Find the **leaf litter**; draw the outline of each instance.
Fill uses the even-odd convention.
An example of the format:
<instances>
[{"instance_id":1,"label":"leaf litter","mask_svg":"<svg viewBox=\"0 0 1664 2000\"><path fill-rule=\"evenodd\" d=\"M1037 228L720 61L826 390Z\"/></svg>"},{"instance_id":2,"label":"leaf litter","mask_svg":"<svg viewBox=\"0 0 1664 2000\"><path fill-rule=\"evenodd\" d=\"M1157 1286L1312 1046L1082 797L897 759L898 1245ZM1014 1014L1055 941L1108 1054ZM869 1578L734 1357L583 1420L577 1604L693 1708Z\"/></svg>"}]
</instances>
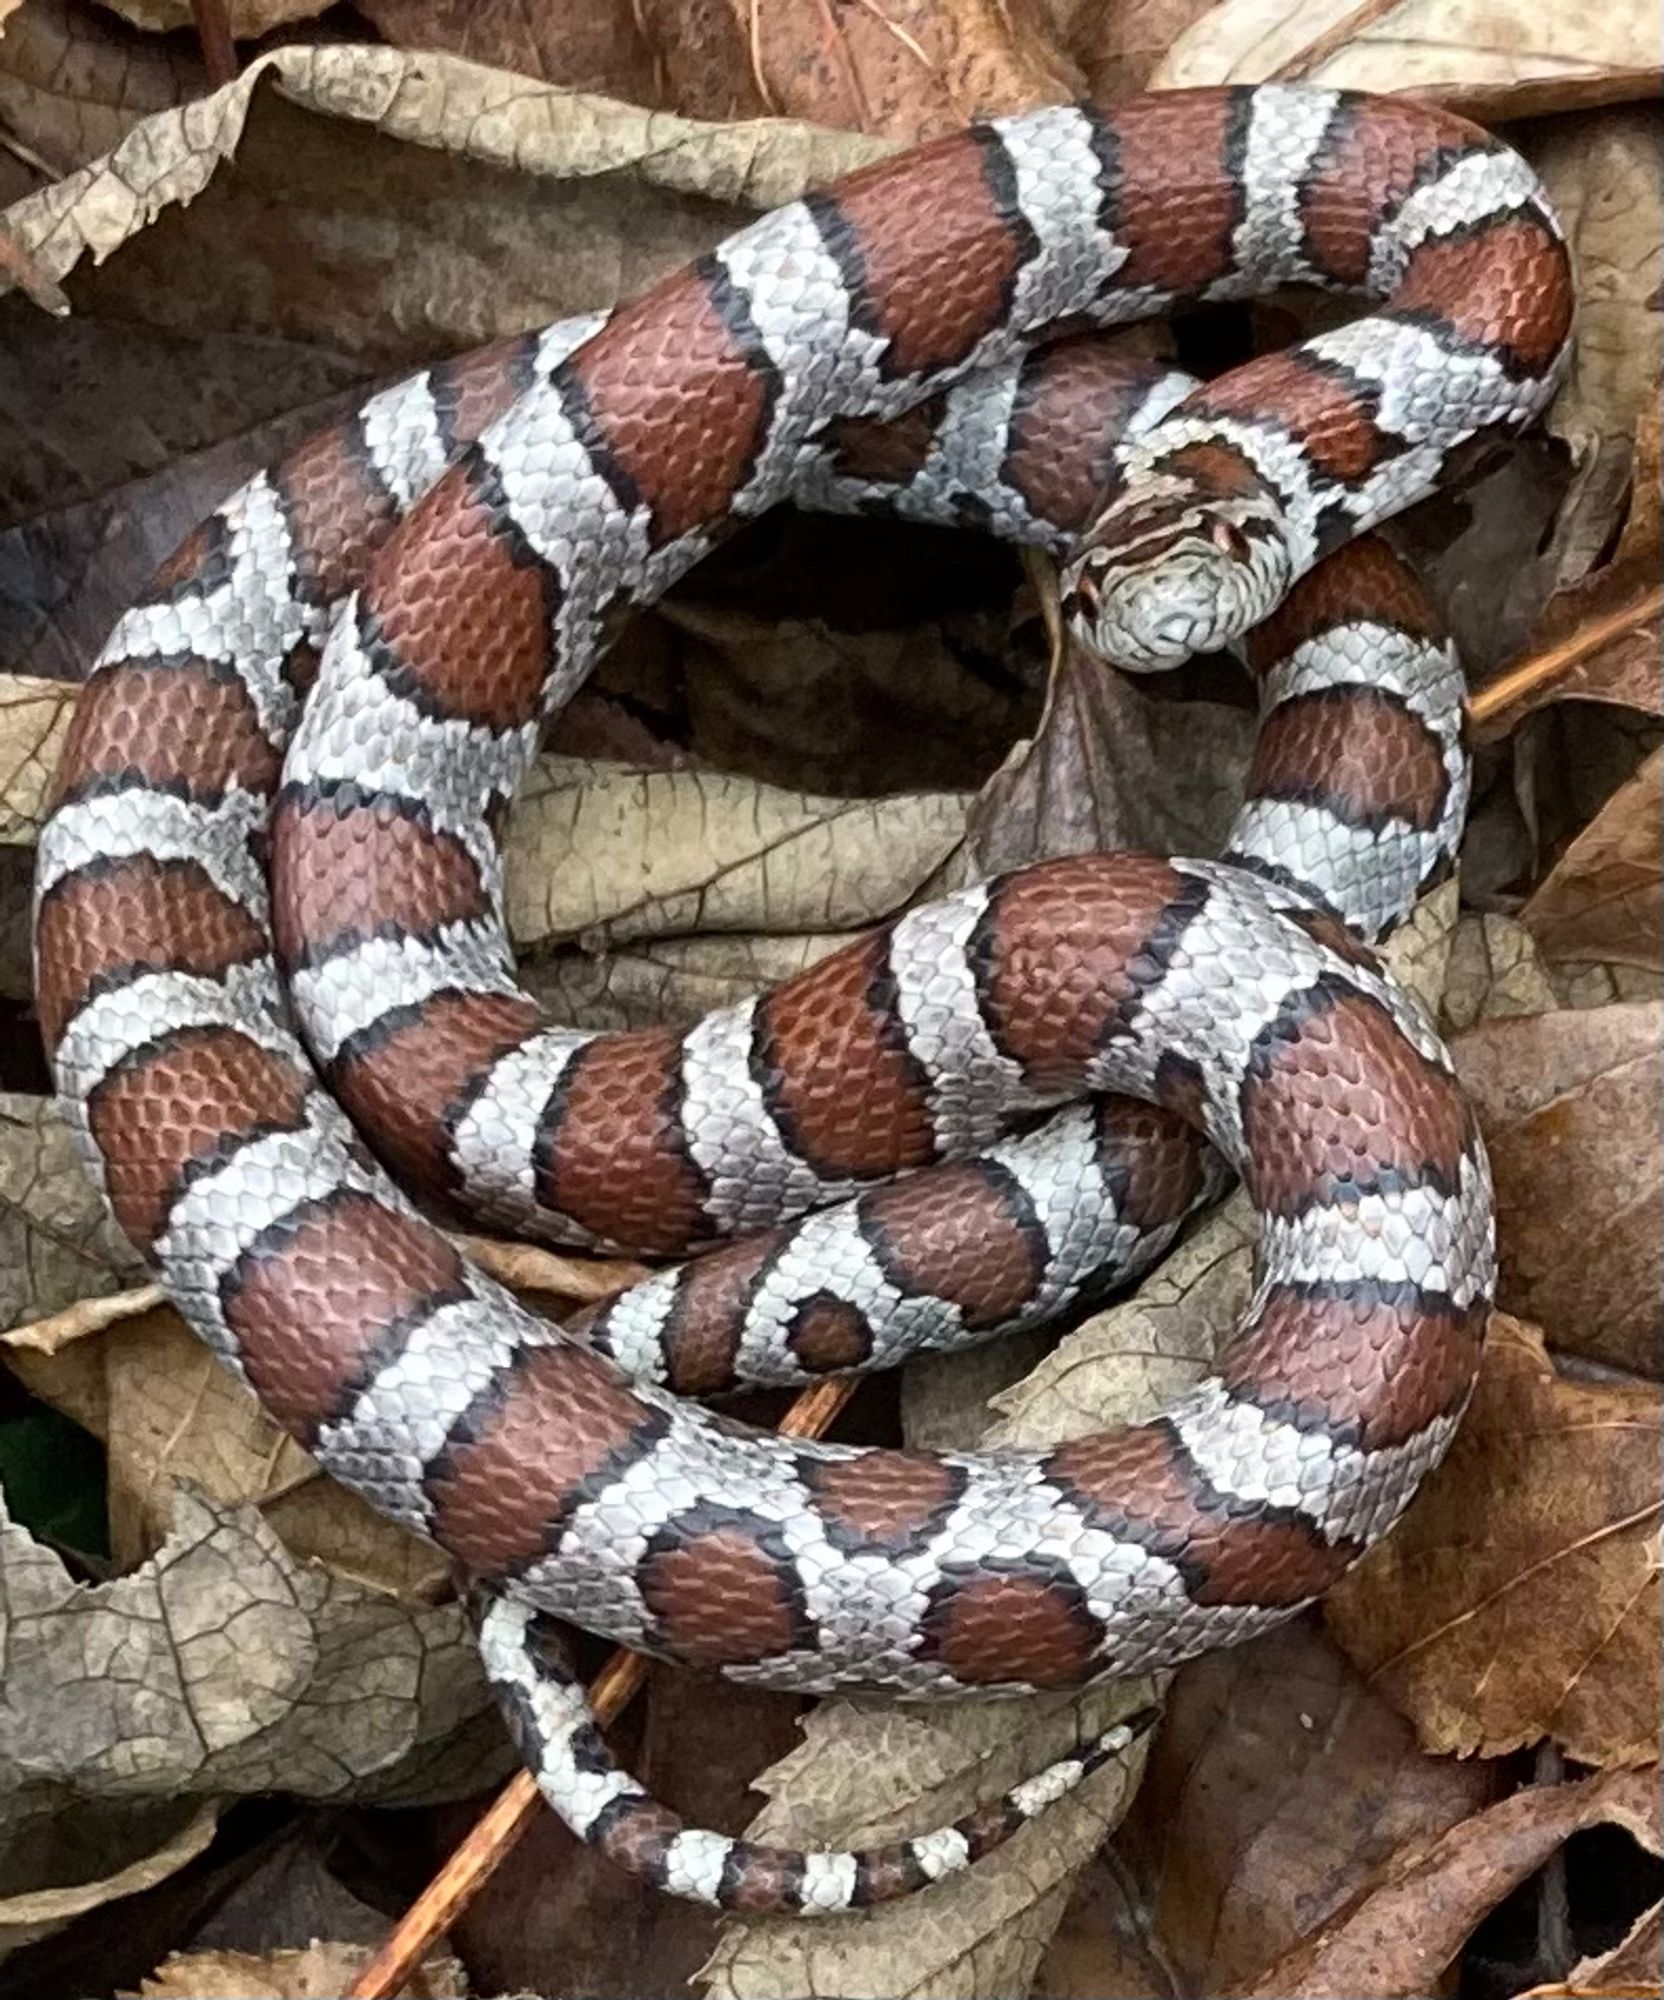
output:
<instances>
[{"instance_id":1,"label":"leaf litter","mask_svg":"<svg viewBox=\"0 0 1664 2000\"><path fill-rule=\"evenodd\" d=\"M19 892L75 681L105 624L166 545L237 479L371 383L496 334L620 299L762 209L917 136L1076 91L1284 75L1430 93L1513 127L1557 194L1581 263L1585 340L1543 445L1407 521L1482 677L1491 789L1470 844L1468 907L1447 890L1395 949L1455 1044L1497 1168L1506 1305L1459 1445L1395 1535L1315 1619L1178 1675L1160 1734L962 1884L838 1927L652 1919L644 1897L555 1841L565 1895L512 1869L461 1926L468 1970L436 1962L424 1991L584 1989L586 1978L718 1993L1419 1993L1588 1825L1620 1825L1656 1854L1644 1793L1657 1752L1657 1013L1658 133L1645 9L1530 16L1460 0L1075 6L589 4L569 10L365 0L381 47L337 39L335 10L308 5L234 83L208 97L192 48L66 0L23 0L0 27L1 233L75 308L68 326L0 297L12 395L0 496L0 709L0 835L19 866L0 888L0 995L27 997ZM1044 658L1045 565L994 564L978 540L812 522L759 525L634 630L559 735L509 830L515 932L552 1007L596 1026L686 1017L794 969L918 896L1042 854L1118 842L1205 853L1229 820L1252 732L1245 698L1205 671L1137 690ZM258 1788L302 1800L452 1797L508 1761L432 1556L332 1490L159 1308L76 1173L57 1113L29 1086L5 1099L0 1175L12 1375L103 1443L113 1568L98 1576L13 1521L0 1530L0 1603L10 1663L0 1771L0 1949L61 1943L105 1904L206 1866L230 1803ZM1081 1718L1069 1699L925 1713L827 1702L760 1780L744 1764L791 1724L781 1705L723 1689L729 1727L658 1675L631 1739L663 1785L738 1823L747 1781L768 1797L753 1835L824 1841L929 1824L1056 1755ZM1145 1285L1060 1340L915 1369L896 1397L862 1392L879 1429L917 1441L1052 1439L1155 1406L1202 1371L1250 1284L1241 1201L1209 1217ZM228 1940L193 1956L184 1932L147 1993L343 1991L362 1947ZM1639 1860L1622 1932L1520 1976L1540 1992L1656 1990L1656 1883ZM628 1280L630 1267L487 1243L482 1253L548 1312ZM1590 760L1588 732L1543 738L1536 712L1582 705L1633 720L1633 749ZM1531 1751L1573 1762L1564 1782L1520 1776ZM81 1661L50 1688L33 1660ZM231 10L244 39L278 17Z\"/></svg>"}]
</instances>

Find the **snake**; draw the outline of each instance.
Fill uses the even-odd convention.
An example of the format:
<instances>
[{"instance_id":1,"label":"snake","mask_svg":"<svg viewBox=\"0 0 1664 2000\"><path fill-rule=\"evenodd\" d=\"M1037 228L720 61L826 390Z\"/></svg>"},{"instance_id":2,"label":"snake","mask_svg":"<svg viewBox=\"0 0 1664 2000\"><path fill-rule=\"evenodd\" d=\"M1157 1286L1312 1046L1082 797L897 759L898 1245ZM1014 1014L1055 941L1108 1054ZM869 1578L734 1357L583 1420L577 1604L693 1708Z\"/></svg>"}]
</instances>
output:
<instances>
[{"instance_id":1,"label":"snake","mask_svg":"<svg viewBox=\"0 0 1664 2000\"><path fill-rule=\"evenodd\" d=\"M1372 949L1452 865L1468 795L1461 671L1427 596L1373 530L1541 412L1569 356L1574 302L1565 239L1532 168L1506 145L1442 108L1304 85L1171 92L987 119L774 210L624 306L519 337L396 383L253 478L188 536L117 623L78 697L38 847L36 1005L64 1113L105 1201L194 1331L333 1476L452 1556L467 1578L487 1675L545 1795L579 1835L665 1890L728 1910L839 1913L910 1893L970 1865L1148 1730L1141 1711L950 1827L856 1851L795 1852L686 1826L612 1759L559 1640L566 1626L764 1688L1003 1696L1145 1674L1263 1633L1315 1601L1388 1530L1451 1442L1473 1386L1495 1286L1494 1214L1482 1139L1445 1047ZM1134 673L1243 643L1263 707L1246 797L1221 858L1063 854L911 909L774 989L680 1027L585 1033L549 1021L517 982L503 920L501 823L541 734L631 612L651 603L737 525L783 501L968 524L1058 553L1062 616L1083 652ZM698 1400L744 1381L810 1382L1079 1313L1154 1258L1235 1173L1256 1212L1253 1296L1211 1374L1153 1418L1050 1447L974 1455L808 1441L749 1428ZM1114 328L1290 285L1363 293L1363 315L1201 383L1115 349ZM467 1260L444 1225L459 1216L547 1241L679 1260L557 1327Z\"/></svg>"}]
</instances>

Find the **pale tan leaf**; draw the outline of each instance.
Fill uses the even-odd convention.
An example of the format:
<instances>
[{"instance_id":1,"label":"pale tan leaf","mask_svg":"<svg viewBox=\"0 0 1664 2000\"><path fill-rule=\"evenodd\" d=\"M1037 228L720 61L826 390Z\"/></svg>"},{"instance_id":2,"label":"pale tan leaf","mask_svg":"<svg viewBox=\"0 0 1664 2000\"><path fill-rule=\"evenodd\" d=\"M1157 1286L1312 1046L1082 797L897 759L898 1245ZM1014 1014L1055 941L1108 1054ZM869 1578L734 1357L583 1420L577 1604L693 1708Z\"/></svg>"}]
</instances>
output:
<instances>
[{"instance_id":1,"label":"pale tan leaf","mask_svg":"<svg viewBox=\"0 0 1664 2000\"><path fill-rule=\"evenodd\" d=\"M1544 8L1532 0L1298 0L1225 0L1178 39L1151 81L1158 88L1284 80L1380 92L1406 91L1494 119L1649 95L1656 86L1660 49L1656 15L1646 0L1614 0L1595 8Z\"/></svg>"},{"instance_id":2,"label":"pale tan leaf","mask_svg":"<svg viewBox=\"0 0 1664 2000\"><path fill-rule=\"evenodd\" d=\"M238 39L251 40L294 22L311 19L325 11L330 0L224 0L232 34ZM136 27L152 33L194 30L195 20L190 0L101 0L103 4Z\"/></svg>"},{"instance_id":3,"label":"pale tan leaf","mask_svg":"<svg viewBox=\"0 0 1664 2000\"><path fill-rule=\"evenodd\" d=\"M545 758L515 804L505 854L510 930L521 947L582 933L587 950L668 933L824 932L858 927L895 912L963 832L967 800L962 795L917 793L872 800L808 796L709 771L648 772Z\"/></svg>"},{"instance_id":4,"label":"pale tan leaf","mask_svg":"<svg viewBox=\"0 0 1664 2000\"><path fill-rule=\"evenodd\" d=\"M1526 1789L1486 1809L1433 1841L1417 1844L1385 1866L1371 1888L1342 1914L1265 1970L1261 1977L1236 1991L1255 2000L1331 2000L1338 1994L1371 1996L1371 2000L1411 2000L1440 1989L1440 1976L1482 1918L1545 1863L1574 1832L1606 1821L1623 1827L1656 1854L1660 1845L1658 1823L1659 1773L1655 1770L1602 1774L1577 1783Z\"/></svg>"},{"instance_id":5,"label":"pale tan leaf","mask_svg":"<svg viewBox=\"0 0 1664 2000\"><path fill-rule=\"evenodd\" d=\"M1500 1314L1493 1324L1475 1397L1447 1459L1427 1480L1397 1528L1339 1583L1324 1604L1330 1627L1371 1682L1413 1720L1423 1745L1434 1752L1497 1757L1549 1738L1577 1761L1604 1767L1657 1759L1659 1731L1659 1398L1651 1387L1578 1383L1558 1377L1534 1329Z\"/></svg>"},{"instance_id":6,"label":"pale tan leaf","mask_svg":"<svg viewBox=\"0 0 1664 2000\"><path fill-rule=\"evenodd\" d=\"M1664 1269L1658 1222L1664 1155L1658 1112L1664 1005L1639 1003L1590 1009L1559 1009L1529 1018L1491 1020L1458 1037L1453 1046L1459 1076L1478 1110L1496 1184L1501 1298L1504 1306L1541 1322L1557 1347L1651 1376L1658 1372L1658 1302Z\"/></svg>"}]
</instances>

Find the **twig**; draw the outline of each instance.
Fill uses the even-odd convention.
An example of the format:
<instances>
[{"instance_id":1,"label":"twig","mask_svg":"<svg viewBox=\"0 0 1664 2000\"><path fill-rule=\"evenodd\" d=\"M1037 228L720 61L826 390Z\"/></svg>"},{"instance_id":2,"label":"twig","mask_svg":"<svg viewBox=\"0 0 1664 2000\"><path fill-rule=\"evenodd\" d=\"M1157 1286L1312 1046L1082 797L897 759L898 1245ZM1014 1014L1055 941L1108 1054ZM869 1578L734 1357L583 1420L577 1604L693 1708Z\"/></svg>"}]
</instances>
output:
<instances>
[{"instance_id":1,"label":"twig","mask_svg":"<svg viewBox=\"0 0 1664 2000\"><path fill-rule=\"evenodd\" d=\"M192 0L192 12L204 64L210 85L216 89L234 80L238 73L238 65L227 8L227 0Z\"/></svg>"},{"instance_id":2,"label":"twig","mask_svg":"<svg viewBox=\"0 0 1664 2000\"><path fill-rule=\"evenodd\" d=\"M1580 626L1566 638L1529 657L1481 689L1471 701L1471 716L1475 725L1491 724L1537 690L1555 683L1579 663L1625 633L1657 620L1664 611L1664 586L1658 586L1613 613Z\"/></svg>"},{"instance_id":3,"label":"twig","mask_svg":"<svg viewBox=\"0 0 1664 2000\"><path fill-rule=\"evenodd\" d=\"M542 1805L532 1774L523 1769L513 1776L414 1902L348 1990L347 2000L390 2000L403 1989L443 1931L468 1907L529 1827ZM626 1708L646 1680L646 1661L640 1656L622 1648L605 1662L587 1691L597 1725L608 1725ZM854 1392L855 1383L847 1378L816 1385L798 1395L778 1427L781 1435L805 1438L823 1435Z\"/></svg>"}]
</instances>

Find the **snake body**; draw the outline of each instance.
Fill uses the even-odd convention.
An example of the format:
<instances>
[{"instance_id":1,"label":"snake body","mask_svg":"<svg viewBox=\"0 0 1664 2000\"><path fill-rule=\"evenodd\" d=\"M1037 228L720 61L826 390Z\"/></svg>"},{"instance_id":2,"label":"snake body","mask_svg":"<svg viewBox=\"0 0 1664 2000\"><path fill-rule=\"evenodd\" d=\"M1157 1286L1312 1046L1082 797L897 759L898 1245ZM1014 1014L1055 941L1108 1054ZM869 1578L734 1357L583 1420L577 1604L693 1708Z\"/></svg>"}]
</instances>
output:
<instances>
[{"instance_id":1,"label":"snake body","mask_svg":"<svg viewBox=\"0 0 1664 2000\"><path fill-rule=\"evenodd\" d=\"M80 699L39 853L38 1004L65 1108L110 1204L192 1326L332 1472L483 1578L486 1662L549 1796L579 1831L673 1890L730 1907L838 1910L905 1892L975 1858L1128 1737L1125 1727L956 1827L864 1854L790 1855L683 1828L612 1766L569 1675L536 1641L549 1618L770 1687L1010 1692L1141 1672L1265 1631L1317 1596L1390 1525L1450 1440L1472 1384L1494 1283L1484 1150L1439 1040L1367 950L1450 863L1466 800L1458 673L1423 597L1366 529L1431 490L1463 447L1527 424L1550 393L1570 335L1571 287L1559 227L1519 157L1456 117L1397 101L1272 85L1025 113L913 151L766 217L608 318L569 323L401 383L249 484L189 538L113 633ZM679 1031L585 1035L548 1025L513 981L494 836L544 720L587 674L617 613L652 601L732 523L789 497L966 519L1072 552L1064 605L1090 648L1134 670L1255 635L1265 712L1247 799L1222 862L1069 856L917 909L774 991ZM1255 1296L1215 1375L1153 1421L1048 1450L981 1458L811 1444L749 1431L682 1398L746 1379L803 1380L1052 1318L1149 1259L1219 1182L1202 1133L1249 1185L1260 1224ZM1366 290L1367 316L1198 388L1072 335L1293 281ZM760 1229L555 1330L474 1269L384 1170L419 1197L557 1240L672 1254Z\"/></svg>"}]
</instances>

